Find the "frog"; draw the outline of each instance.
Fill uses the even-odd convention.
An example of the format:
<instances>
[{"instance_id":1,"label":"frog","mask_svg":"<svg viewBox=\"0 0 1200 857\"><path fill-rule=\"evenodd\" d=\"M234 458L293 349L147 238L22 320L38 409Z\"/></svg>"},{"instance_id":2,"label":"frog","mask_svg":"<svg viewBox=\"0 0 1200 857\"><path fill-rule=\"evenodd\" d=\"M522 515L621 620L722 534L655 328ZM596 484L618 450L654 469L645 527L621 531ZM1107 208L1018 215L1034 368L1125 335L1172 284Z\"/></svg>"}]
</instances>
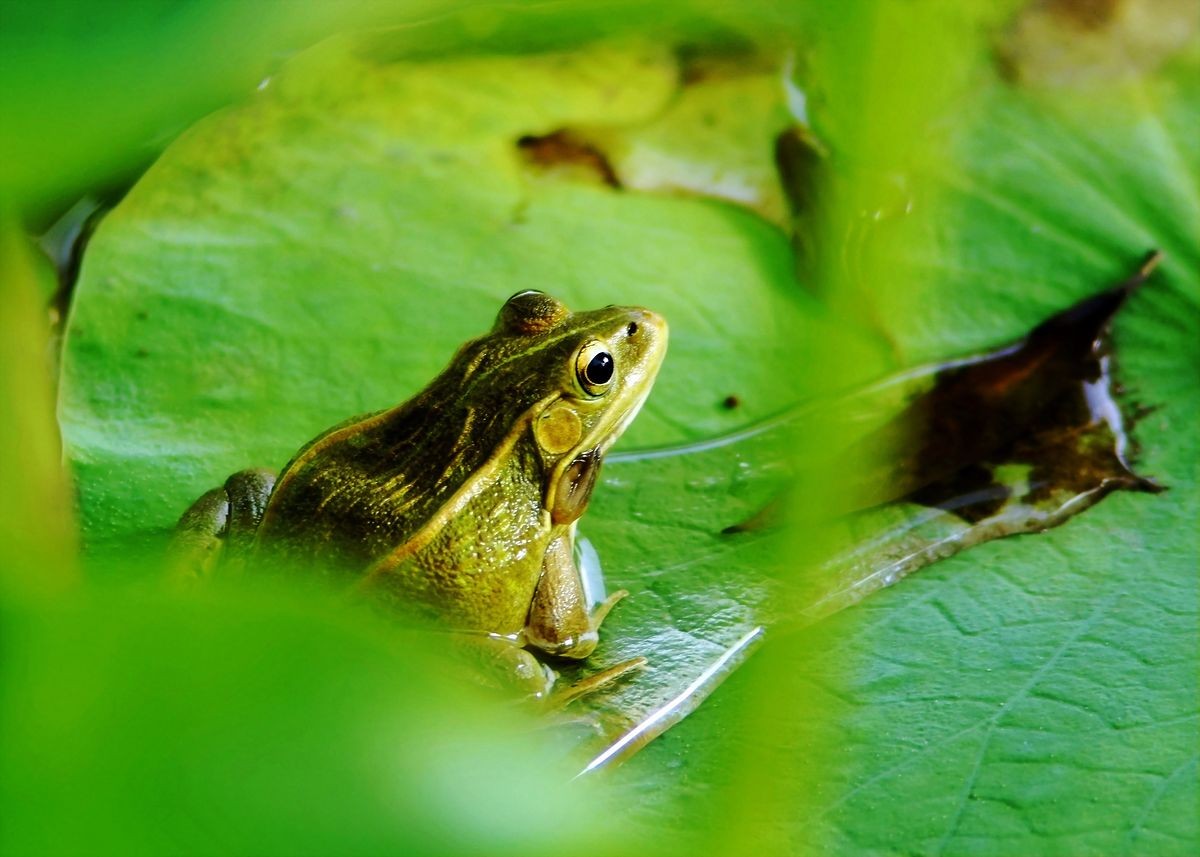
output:
<instances>
[{"instance_id":1,"label":"frog","mask_svg":"<svg viewBox=\"0 0 1200 857\"><path fill-rule=\"evenodd\" d=\"M601 623L628 591L618 590L593 608L575 557L576 528L589 503L605 455L637 415L652 388L666 352L669 326L661 315L640 307L614 306L576 313L546 292L525 289L504 302L489 332L462 345L444 370L416 395L394 407L354 417L332 427L301 447L279 473L257 468L240 471L193 503L179 519L170 549L175 579L194 582L234 569L241 573L253 568L312 569L325 579L387 608L422 613L455 635L483 641L488 657L534 697L546 698L554 691L565 702L646 664L643 657L616 664L565 690L552 690L557 673L546 660L584 661L596 650Z\"/></svg>"}]
</instances>

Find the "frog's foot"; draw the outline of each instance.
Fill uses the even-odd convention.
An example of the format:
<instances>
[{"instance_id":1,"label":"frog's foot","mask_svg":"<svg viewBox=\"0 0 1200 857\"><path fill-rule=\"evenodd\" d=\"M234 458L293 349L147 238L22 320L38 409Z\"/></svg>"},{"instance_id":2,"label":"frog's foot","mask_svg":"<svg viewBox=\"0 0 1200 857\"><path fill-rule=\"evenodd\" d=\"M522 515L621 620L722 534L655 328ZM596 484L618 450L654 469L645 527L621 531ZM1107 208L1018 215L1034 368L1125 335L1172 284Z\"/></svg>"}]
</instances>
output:
<instances>
[{"instance_id":1,"label":"frog's foot","mask_svg":"<svg viewBox=\"0 0 1200 857\"><path fill-rule=\"evenodd\" d=\"M532 623L526 628L525 633L527 642L544 652L555 657L577 660L587 659L595 649L599 641L599 627L615 604L628 595L627 590L619 590L611 595L586 617L586 625L581 606L578 625L587 628L581 633L559 637L560 627L556 626L536 628Z\"/></svg>"},{"instance_id":2,"label":"frog's foot","mask_svg":"<svg viewBox=\"0 0 1200 857\"><path fill-rule=\"evenodd\" d=\"M546 699L547 706L553 708L563 707L575 699L604 687L623 676L646 665L648 661L643 657L637 657L612 666L572 684L558 687L549 693Z\"/></svg>"},{"instance_id":3,"label":"frog's foot","mask_svg":"<svg viewBox=\"0 0 1200 857\"><path fill-rule=\"evenodd\" d=\"M168 574L173 583L188 585L210 577L217 565L228 561L231 553L236 554L245 550L252 538L276 479L274 472L261 469L249 469L232 474L222 487L211 490L194 502L180 518L167 552Z\"/></svg>"},{"instance_id":4,"label":"frog's foot","mask_svg":"<svg viewBox=\"0 0 1200 857\"><path fill-rule=\"evenodd\" d=\"M476 676L485 686L515 688L532 701L547 709L559 709L575 699L606 686L621 677L646 665L646 658L638 657L620 663L568 685L559 680L559 674L540 660L529 650L507 638L461 632L455 632L450 635L456 648L476 669Z\"/></svg>"},{"instance_id":5,"label":"frog's foot","mask_svg":"<svg viewBox=\"0 0 1200 857\"><path fill-rule=\"evenodd\" d=\"M456 649L474 668L475 676L482 685L497 688L514 688L523 694L536 699L549 698L558 674L537 659L535 655L515 642L506 638L466 632L452 632L450 636Z\"/></svg>"},{"instance_id":6,"label":"frog's foot","mask_svg":"<svg viewBox=\"0 0 1200 857\"><path fill-rule=\"evenodd\" d=\"M168 548L168 573L172 583L183 586L191 585L210 576L219 559L228 518L229 504L224 488L217 488L206 493L193 503L180 519Z\"/></svg>"}]
</instances>

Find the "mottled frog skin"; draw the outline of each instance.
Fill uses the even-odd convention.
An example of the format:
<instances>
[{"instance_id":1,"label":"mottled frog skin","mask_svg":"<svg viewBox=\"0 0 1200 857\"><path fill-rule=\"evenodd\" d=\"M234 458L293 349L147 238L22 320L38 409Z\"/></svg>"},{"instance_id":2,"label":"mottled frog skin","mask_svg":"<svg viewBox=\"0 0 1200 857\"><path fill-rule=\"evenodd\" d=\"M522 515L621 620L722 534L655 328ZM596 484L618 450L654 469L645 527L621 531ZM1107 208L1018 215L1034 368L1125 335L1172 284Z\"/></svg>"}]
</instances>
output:
<instances>
[{"instance_id":1,"label":"mottled frog skin","mask_svg":"<svg viewBox=\"0 0 1200 857\"><path fill-rule=\"evenodd\" d=\"M180 519L172 549L176 571L183 578L203 577L229 567L313 568L400 607L432 614L447 628L508 640L520 673L542 673L521 646L564 658L585 659L596 646L599 625L622 591L591 611L572 555L576 526L590 498L604 454L634 418L650 390L667 348L667 325L661 317L645 309L613 306L578 314L545 293L527 290L507 300L490 332L463 345L448 367L415 397L391 409L351 419L326 431L302 448L276 478L269 470L244 470L198 500ZM614 675L641 662L614 667Z\"/></svg>"}]
</instances>

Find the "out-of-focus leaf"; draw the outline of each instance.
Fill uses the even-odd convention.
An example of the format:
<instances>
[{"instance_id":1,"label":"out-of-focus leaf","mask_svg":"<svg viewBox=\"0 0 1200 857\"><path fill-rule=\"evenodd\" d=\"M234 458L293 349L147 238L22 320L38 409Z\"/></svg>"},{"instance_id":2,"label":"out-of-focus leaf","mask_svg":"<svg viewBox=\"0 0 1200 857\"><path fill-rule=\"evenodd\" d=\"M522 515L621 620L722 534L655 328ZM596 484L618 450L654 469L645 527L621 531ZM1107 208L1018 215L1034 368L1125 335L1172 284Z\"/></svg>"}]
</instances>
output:
<instances>
[{"instance_id":1,"label":"out-of-focus leaf","mask_svg":"<svg viewBox=\"0 0 1200 857\"><path fill-rule=\"evenodd\" d=\"M49 382L52 372L52 355L48 345L49 319L44 307L45 283L54 281L48 266L38 268L31 248L13 221L0 210L0 473L4 473L4 489L0 494L0 593L58 592L74 581L76 530L70 514L70 498L53 421L53 405Z\"/></svg>"},{"instance_id":2,"label":"out-of-focus leaf","mask_svg":"<svg viewBox=\"0 0 1200 857\"><path fill-rule=\"evenodd\" d=\"M1200 27L1200 7L1191 0L1111 0L1099 3L1074 0L1054 0L1050 2L1027 3L1008 28L998 50L1007 77L1029 86L1057 86L1126 81L1157 69L1194 40Z\"/></svg>"},{"instance_id":3,"label":"out-of-focus leaf","mask_svg":"<svg viewBox=\"0 0 1200 857\"><path fill-rule=\"evenodd\" d=\"M625 185L638 190L702 194L742 204L774 223L783 222L785 205L773 154L774 138L794 121L785 108L784 67L778 58L738 53L714 59L700 56L680 69L686 83L679 95L655 121L613 136L610 143L613 161Z\"/></svg>"},{"instance_id":4,"label":"out-of-focus leaf","mask_svg":"<svg viewBox=\"0 0 1200 857\"><path fill-rule=\"evenodd\" d=\"M271 4L218 0L182 4L166 0L140 0L136 3L97 4L88 0L49 0L37 3L6 2L0 45L0 196L19 206L21 215L45 226L84 193L125 185L192 122L249 90L277 68L282 59L332 33L371 27L389 27L380 49L391 56L429 56L466 51L520 52L562 48L633 31L661 41L706 41L718 36L779 42L802 26L794 10L765 0L730 5L722 0L665 0L651 5L633 0L563 0L553 3L494 4L475 0L300 0Z\"/></svg>"},{"instance_id":5,"label":"out-of-focus leaf","mask_svg":"<svg viewBox=\"0 0 1200 857\"><path fill-rule=\"evenodd\" d=\"M109 591L35 610L7 604L0 625L0 669L6 688L0 699L0 801L4 808L0 847L5 853L246 853L433 854L626 853L630 829L616 830L606 819L604 796L582 782L564 790L571 769L551 734L531 727L509 701L477 693L452 663L431 653L428 640L380 626L371 616L331 608L327 592L317 602L287 591L213 592L199 599Z\"/></svg>"},{"instance_id":6,"label":"out-of-focus leaf","mask_svg":"<svg viewBox=\"0 0 1200 857\"><path fill-rule=\"evenodd\" d=\"M0 38L0 111L6 118L0 129L0 196L21 208L21 214L39 221L71 205L80 194L128 181L189 123L252 87L272 70L280 55L301 48L336 26L351 27L371 23L410 23L470 4L455 0L357 0L334 4L298 0L285 4L246 4L227 0L182 4L161 0L99 5L83 0L50 0L44 3L6 3Z\"/></svg>"}]
</instances>

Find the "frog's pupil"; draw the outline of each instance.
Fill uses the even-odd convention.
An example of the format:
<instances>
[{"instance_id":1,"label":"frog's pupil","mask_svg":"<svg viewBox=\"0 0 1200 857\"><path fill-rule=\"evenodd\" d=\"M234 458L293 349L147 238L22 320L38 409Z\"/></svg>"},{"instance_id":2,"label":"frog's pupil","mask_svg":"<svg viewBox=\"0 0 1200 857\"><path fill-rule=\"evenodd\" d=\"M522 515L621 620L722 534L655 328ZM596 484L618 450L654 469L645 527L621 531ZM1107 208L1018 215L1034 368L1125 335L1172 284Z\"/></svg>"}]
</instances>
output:
<instances>
[{"instance_id":1,"label":"frog's pupil","mask_svg":"<svg viewBox=\"0 0 1200 857\"><path fill-rule=\"evenodd\" d=\"M602 385L607 383L611 380L613 373L613 359L607 352L599 352L590 360L585 371L585 376L588 383L594 385Z\"/></svg>"}]
</instances>

